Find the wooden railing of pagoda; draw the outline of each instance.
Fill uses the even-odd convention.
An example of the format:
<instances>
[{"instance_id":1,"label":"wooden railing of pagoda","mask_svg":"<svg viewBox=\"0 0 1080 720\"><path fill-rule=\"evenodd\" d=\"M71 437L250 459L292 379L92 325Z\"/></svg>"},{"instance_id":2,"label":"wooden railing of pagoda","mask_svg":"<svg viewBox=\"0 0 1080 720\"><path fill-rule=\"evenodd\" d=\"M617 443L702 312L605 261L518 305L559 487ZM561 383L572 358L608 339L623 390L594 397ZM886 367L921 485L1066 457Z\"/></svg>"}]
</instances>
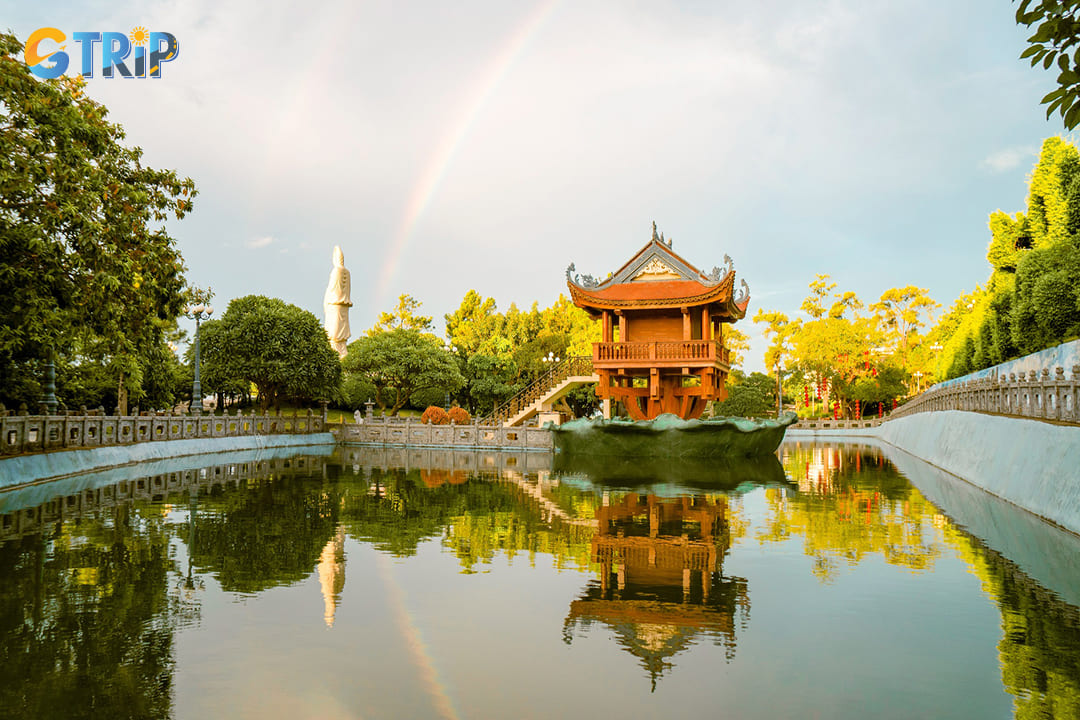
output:
<instances>
[{"instance_id":1,"label":"wooden railing of pagoda","mask_svg":"<svg viewBox=\"0 0 1080 720\"><path fill-rule=\"evenodd\" d=\"M595 366L648 365L712 364L717 363L730 364L730 353L719 340L683 340L677 341L632 342L608 342L594 343L593 362Z\"/></svg>"},{"instance_id":2,"label":"wooden railing of pagoda","mask_svg":"<svg viewBox=\"0 0 1080 720\"><path fill-rule=\"evenodd\" d=\"M495 408L492 414L481 419L477 424L486 425L499 425L524 410L568 378L593 375L593 358L588 356L574 356L557 363L547 372L540 376L508 401Z\"/></svg>"}]
</instances>

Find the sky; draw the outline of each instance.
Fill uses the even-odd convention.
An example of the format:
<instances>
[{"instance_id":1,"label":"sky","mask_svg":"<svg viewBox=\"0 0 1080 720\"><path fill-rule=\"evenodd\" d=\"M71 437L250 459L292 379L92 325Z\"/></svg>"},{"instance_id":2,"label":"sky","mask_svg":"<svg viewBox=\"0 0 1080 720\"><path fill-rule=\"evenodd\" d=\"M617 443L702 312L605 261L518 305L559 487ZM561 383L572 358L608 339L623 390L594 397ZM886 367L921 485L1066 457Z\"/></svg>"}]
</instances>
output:
<instances>
[{"instance_id":1,"label":"sky","mask_svg":"<svg viewBox=\"0 0 1080 720\"><path fill-rule=\"evenodd\" d=\"M235 298L251 294L279 297L323 317L322 301L337 244L352 275L351 325L354 339L405 292L420 300L439 328L470 288L496 299L499 309L551 304L566 288L566 266L600 277L616 270L650 239L653 221L685 259L707 271L729 255L752 291L748 317L737 326L752 337L745 368L763 371L765 342L750 317L760 308L797 316L809 282L822 272L869 304L891 287L916 284L945 306L989 277L987 218L993 210L1022 211L1028 178L1044 138L1063 133L1060 118L1047 120L1039 99L1054 87L1054 75L1018 59L1029 33L1015 25L1013 4L968 0L895 2L866 0L604 2L600 0L414 2L218 0L8 3L6 24L23 42L38 27L128 33L137 26L173 33L181 49L156 80L93 77L86 90L144 151L144 163L192 177L199 191L192 214L168 226L187 263L190 283L212 289L218 314Z\"/></svg>"}]
</instances>

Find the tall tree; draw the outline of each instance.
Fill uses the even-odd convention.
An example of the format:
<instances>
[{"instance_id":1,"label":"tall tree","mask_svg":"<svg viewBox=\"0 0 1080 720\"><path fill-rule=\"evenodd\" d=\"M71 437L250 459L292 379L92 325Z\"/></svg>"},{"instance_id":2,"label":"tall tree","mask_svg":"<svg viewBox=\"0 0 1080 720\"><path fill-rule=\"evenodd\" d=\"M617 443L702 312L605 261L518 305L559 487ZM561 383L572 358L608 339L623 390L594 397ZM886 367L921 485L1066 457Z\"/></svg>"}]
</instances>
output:
<instances>
[{"instance_id":1,"label":"tall tree","mask_svg":"<svg viewBox=\"0 0 1080 720\"><path fill-rule=\"evenodd\" d=\"M370 336L378 333L396 329L406 329L427 332L434 330L434 326L432 322L432 316L424 316L417 313L423 302L414 299L411 295L403 294L399 296L398 303L391 312L381 312L376 324L366 333Z\"/></svg>"},{"instance_id":2,"label":"tall tree","mask_svg":"<svg viewBox=\"0 0 1080 720\"><path fill-rule=\"evenodd\" d=\"M363 379L374 387L374 399L383 411L393 415L406 405L410 397L417 392L433 388L443 389L447 392L454 392L465 383L455 359L435 336L412 329L398 328L361 338L349 344L347 355L343 362L346 371Z\"/></svg>"},{"instance_id":3,"label":"tall tree","mask_svg":"<svg viewBox=\"0 0 1080 720\"><path fill-rule=\"evenodd\" d=\"M722 327L721 334L725 346L730 352L730 363L731 367L741 367L746 353L750 348L749 337L733 325L725 323Z\"/></svg>"},{"instance_id":4,"label":"tall tree","mask_svg":"<svg viewBox=\"0 0 1080 720\"><path fill-rule=\"evenodd\" d=\"M84 94L82 78L36 79L18 58L23 45L11 34L0 34L0 193L0 295L7 300L0 305L0 398L34 362L67 345L77 332L96 336L114 357L147 354L181 311L187 297L182 256L163 226L167 217L181 218L191 210L195 183L172 172L144 167L140 148L125 146L123 128L106 120L107 110Z\"/></svg>"},{"instance_id":5,"label":"tall tree","mask_svg":"<svg viewBox=\"0 0 1080 720\"><path fill-rule=\"evenodd\" d=\"M877 314L879 321L894 341L901 360L901 366L906 367L908 353L912 344L912 336L917 334L920 328L932 319L931 314L934 308L941 305L929 297L928 290L909 285L901 288L892 288L884 292L877 303L871 304L870 309Z\"/></svg>"},{"instance_id":6,"label":"tall tree","mask_svg":"<svg viewBox=\"0 0 1080 720\"><path fill-rule=\"evenodd\" d=\"M253 383L257 388L261 405L265 409L272 403L278 408L282 397L310 399L335 396L340 386L341 366L337 353L333 350L322 324L312 313L278 299L254 295L233 299L215 328L212 321L205 324L212 328L201 341L203 361L215 383Z\"/></svg>"}]
</instances>

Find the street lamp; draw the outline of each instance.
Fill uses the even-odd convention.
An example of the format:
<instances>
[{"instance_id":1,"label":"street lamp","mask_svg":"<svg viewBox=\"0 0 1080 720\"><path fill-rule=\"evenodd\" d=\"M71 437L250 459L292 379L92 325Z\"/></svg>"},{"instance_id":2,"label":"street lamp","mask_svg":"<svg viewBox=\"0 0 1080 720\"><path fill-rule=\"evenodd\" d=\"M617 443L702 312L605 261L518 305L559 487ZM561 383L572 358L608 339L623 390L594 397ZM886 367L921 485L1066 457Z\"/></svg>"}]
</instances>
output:
<instances>
[{"instance_id":1,"label":"street lamp","mask_svg":"<svg viewBox=\"0 0 1080 720\"><path fill-rule=\"evenodd\" d=\"M553 368L555 364L560 363L560 357L556 356L553 352L549 352L546 357L542 357L542 361L548 366Z\"/></svg>"},{"instance_id":2,"label":"street lamp","mask_svg":"<svg viewBox=\"0 0 1080 720\"><path fill-rule=\"evenodd\" d=\"M921 392L921 378L923 374L921 371L918 371L914 373L917 381L917 393Z\"/></svg>"},{"instance_id":3,"label":"street lamp","mask_svg":"<svg viewBox=\"0 0 1080 720\"><path fill-rule=\"evenodd\" d=\"M202 411L202 395L200 379L200 345L199 340L200 324L202 319L209 319L214 310L212 306L200 303L187 309L186 314L196 320L196 327L194 351L194 372L192 398L189 408L192 415L200 415Z\"/></svg>"}]
</instances>

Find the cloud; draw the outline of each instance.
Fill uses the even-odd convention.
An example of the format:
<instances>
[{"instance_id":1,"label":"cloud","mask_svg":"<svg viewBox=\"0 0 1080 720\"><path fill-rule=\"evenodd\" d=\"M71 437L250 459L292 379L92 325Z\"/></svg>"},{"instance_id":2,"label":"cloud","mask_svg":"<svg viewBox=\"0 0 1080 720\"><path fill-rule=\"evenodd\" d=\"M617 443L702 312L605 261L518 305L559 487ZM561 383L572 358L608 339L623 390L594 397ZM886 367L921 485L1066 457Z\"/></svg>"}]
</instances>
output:
<instances>
[{"instance_id":1,"label":"cloud","mask_svg":"<svg viewBox=\"0 0 1080 720\"><path fill-rule=\"evenodd\" d=\"M252 239L245 242L245 247L252 249L258 249L266 247L273 243L274 239L269 236L264 236Z\"/></svg>"},{"instance_id":2,"label":"cloud","mask_svg":"<svg viewBox=\"0 0 1080 720\"><path fill-rule=\"evenodd\" d=\"M981 166L995 173L1007 172L1016 168L1036 154L1036 149L1032 147L1010 147L993 153L984 159Z\"/></svg>"}]
</instances>

